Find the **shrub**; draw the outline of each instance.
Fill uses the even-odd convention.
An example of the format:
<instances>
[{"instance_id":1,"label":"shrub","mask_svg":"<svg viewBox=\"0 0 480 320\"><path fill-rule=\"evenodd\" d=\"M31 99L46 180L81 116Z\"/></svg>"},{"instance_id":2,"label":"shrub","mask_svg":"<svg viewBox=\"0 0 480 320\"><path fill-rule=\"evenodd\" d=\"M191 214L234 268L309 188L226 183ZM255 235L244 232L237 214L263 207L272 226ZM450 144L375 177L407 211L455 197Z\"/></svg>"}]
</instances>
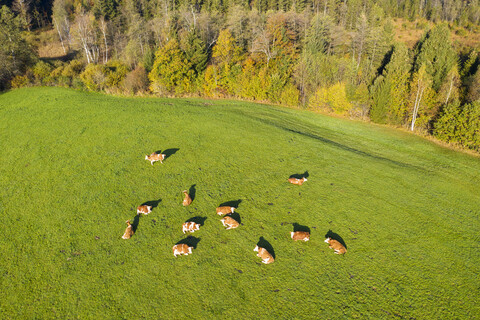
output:
<instances>
[{"instance_id":1,"label":"shrub","mask_svg":"<svg viewBox=\"0 0 480 320\"><path fill-rule=\"evenodd\" d=\"M103 71L104 67L102 65L92 64L88 64L85 69L80 75L82 81L86 88L90 90L95 91L103 90L105 87L106 77Z\"/></svg>"},{"instance_id":2,"label":"shrub","mask_svg":"<svg viewBox=\"0 0 480 320\"><path fill-rule=\"evenodd\" d=\"M346 93L345 84L343 83L338 83L334 85L327 88L319 88L315 93L310 99L309 104L309 108L313 110L321 111L334 112L340 114L344 114L353 107L349 101L348 101Z\"/></svg>"},{"instance_id":3,"label":"shrub","mask_svg":"<svg viewBox=\"0 0 480 320\"><path fill-rule=\"evenodd\" d=\"M17 88L24 87L28 86L31 82L27 75L16 75L11 81L11 87L13 88Z\"/></svg>"},{"instance_id":4,"label":"shrub","mask_svg":"<svg viewBox=\"0 0 480 320\"><path fill-rule=\"evenodd\" d=\"M283 89L280 96L280 102L283 104L290 106L297 106L299 102L300 93L296 86L291 83L288 83Z\"/></svg>"},{"instance_id":5,"label":"shrub","mask_svg":"<svg viewBox=\"0 0 480 320\"><path fill-rule=\"evenodd\" d=\"M107 63L102 69L102 71L105 75L106 78L105 83L106 87L111 89L115 88L117 89L121 88L122 83L126 76L128 72L128 67L121 62L116 60L112 60Z\"/></svg>"},{"instance_id":6,"label":"shrub","mask_svg":"<svg viewBox=\"0 0 480 320\"><path fill-rule=\"evenodd\" d=\"M36 83L44 85L50 83L53 79L49 76L53 68L51 65L43 61L38 61L35 65L32 70L35 78Z\"/></svg>"},{"instance_id":7,"label":"shrub","mask_svg":"<svg viewBox=\"0 0 480 320\"><path fill-rule=\"evenodd\" d=\"M126 75L124 82L124 87L126 91L131 94L135 94L139 92L146 92L148 88L148 78L147 73L145 69L141 64L132 71Z\"/></svg>"}]
</instances>

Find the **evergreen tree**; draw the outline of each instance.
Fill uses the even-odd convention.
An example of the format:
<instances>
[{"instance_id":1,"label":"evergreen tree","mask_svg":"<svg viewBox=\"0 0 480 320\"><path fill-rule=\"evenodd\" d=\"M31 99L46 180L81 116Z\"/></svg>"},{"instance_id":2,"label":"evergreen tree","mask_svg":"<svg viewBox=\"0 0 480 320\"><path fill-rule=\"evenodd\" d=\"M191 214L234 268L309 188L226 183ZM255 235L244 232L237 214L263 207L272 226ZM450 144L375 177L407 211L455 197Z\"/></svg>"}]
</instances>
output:
<instances>
[{"instance_id":1,"label":"evergreen tree","mask_svg":"<svg viewBox=\"0 0 480 320\"><path fill-rule=\"evenodd\" d=\"M36 59L33 48L26 42L21 33L22 23L19 17L15 17L11 10L6 6L2 6L0 9L0 90L7 88L7 81L14 76L25 72L26 68L33 63Z\"/></svg>"},{"instance_id":2,"label":"evergreen tree","mask_svg":"<svg viewBox=\"0 0 480 320\"><path fill-rule=\"evenodd\" d=\"M411 67L408 49L404 44L396 44L394 48L389 62L385 68L383 75L377 79L371 89L372 99L372 106L370 112L370 116L373 121L379 123L390 123L399 125L403 123L407 116L407 109L406 102L408 95L408 89L409 71Z\"/></svg>"},{"instance_id":3,"label":"evergreen tree","mask_svg":"<svg viewBox=\"0 0 480 320\"><path fill-rule=\"evenodd\" d=\"M425 65L427 74L432 78L432 87L437 93L445 78L450 71L457 63L456 53L455 52L451 45L450 38L450 33L447 24L442 24L436 26L428 32L424 40L419 47L420 50L416 59L415 70L418 71L422 65Z\"/></svg>"}]
</instances>

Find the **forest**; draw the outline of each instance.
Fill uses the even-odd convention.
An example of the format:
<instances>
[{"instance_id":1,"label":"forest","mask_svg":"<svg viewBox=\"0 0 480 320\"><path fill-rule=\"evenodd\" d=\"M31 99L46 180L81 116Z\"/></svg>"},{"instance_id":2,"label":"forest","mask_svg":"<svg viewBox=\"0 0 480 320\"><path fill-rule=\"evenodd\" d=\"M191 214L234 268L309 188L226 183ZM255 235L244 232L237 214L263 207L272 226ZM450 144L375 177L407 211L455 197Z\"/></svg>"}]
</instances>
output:
<instances>
[{"instance_id":1,"label":"forest","mask_svg":"<svg viewBox=\"0 0 480 320\"><path fill-rule=\"evenodd\" d=\"M2 1L0 12L0 90L36 85L69 87L115 94L245 99L289 106L400 127L474 150L480 151L480 73L479 42L474 41L480 33L480 1L438 0L344 0L207 0L203 1L187 0L22 0Z\"/></svg>"}]
</instances>

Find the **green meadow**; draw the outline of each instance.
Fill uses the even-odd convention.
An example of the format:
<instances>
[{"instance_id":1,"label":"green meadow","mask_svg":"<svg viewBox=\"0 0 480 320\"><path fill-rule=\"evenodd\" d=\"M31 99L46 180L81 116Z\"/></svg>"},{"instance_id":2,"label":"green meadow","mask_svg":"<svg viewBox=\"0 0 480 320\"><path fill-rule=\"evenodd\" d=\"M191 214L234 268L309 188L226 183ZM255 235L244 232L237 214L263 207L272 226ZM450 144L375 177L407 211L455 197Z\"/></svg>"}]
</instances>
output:
<instances>
[{"instance_id":1,"label":"green meadow","mask_svg":"<svg viewBox=\"0 0 480 320\"><path fill-rule=\"evenodd\" d=\"M0 243L0 319L417 319L475 319L480 313L480 252L480 158L446 149L416 136L390 128L330 117L305 111L244 102L190 99L122 98L58 88L26 88L0 94L0 212L2 219ZM225 203L235 204L239 228L225 231L214 208ZM258 242L271 248L276 259L273 264L264 265L253 250ZM337 256L324 241L327 233L345 242L348 252ZM194 245L193 254L174 258L171 246L182 241ZM189 238L181 232L182 223L192 218L204 224ZM311 230L309 242L294 242L289 235L294 229ZM146 162L145 155L162 150L168 155L163 164ZM130 240L121 240L128 219L135 223L136 233ZM147 202L155 207L149 215L136 217L136 207ZM286 182L290 175L309 176L302 187ZM185 188L195 195L190 207L181 206Z\"/></svg>"}]
</instances>

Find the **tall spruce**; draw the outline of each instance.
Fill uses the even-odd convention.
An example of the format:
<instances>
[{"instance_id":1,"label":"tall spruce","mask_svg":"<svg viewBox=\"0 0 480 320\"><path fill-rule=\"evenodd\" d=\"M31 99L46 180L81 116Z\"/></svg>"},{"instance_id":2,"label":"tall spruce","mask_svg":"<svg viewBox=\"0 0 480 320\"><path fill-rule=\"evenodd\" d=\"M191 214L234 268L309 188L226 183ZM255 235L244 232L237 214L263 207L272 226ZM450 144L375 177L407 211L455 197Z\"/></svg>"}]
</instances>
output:
<instances>
[{"instance_id":1,"label":"tall spruce","mask_svg":"<svg viewBox=\"0 0 480 320\"><path fill-rule=\"evenodd\" d=\"M402 43L397 43L394 48L389 62L386 66L382 75L377 78L371 89L372 101L372 106L370 112L371 120L378 123L389 123L399 125L403 124L407 117L407 106L409 71L411 68L411 58L407 47Z\"/></svg>"}]
</instances>

